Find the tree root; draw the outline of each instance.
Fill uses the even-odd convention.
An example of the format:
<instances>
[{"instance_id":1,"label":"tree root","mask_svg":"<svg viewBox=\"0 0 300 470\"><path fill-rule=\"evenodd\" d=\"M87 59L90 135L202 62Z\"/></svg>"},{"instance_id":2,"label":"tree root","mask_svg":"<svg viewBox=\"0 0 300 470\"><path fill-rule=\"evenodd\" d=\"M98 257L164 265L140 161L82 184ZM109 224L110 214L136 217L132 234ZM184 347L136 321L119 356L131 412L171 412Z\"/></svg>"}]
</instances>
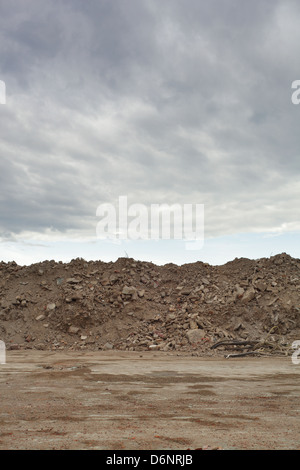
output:
<instances>
[{"instance_id":1,"label":"tree root","mask_svg":"<svg viewBox=\"0 0 300 470\"><path fill-rule=\"evenodd\" d=\"M211 346L211 349L215 349L221 346L227 348L232 348L232 346L235 350L242 351L235 354L229 354L225 356L225 358L242 357L252 355L264 356L279 355L283 355L287 356L291 350L291 346L285 343L282 335L276 340L270 338L271 334L276 330L280 331L278 325L273 325L269 332L267 334L265 338L256 340L223 340L218 342Z\"/></svg>"}]
</instances>

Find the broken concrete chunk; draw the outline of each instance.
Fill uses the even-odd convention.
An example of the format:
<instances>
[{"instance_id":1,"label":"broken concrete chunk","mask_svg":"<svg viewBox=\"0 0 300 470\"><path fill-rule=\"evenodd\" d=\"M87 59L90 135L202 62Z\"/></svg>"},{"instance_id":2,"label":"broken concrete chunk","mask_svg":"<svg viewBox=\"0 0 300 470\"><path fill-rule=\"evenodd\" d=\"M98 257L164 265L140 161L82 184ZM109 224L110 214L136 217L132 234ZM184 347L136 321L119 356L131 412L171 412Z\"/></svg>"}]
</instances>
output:
<instances>
[{"instance_id":1,"label":"broken concrete chunk","mask_svg":"<svg viewBox=\"0 0 300 470\"><path fill-rule=\"evenodd\" d=\"M127 295L131 295L135 293L136 292L136 288L132 286L128 287L129 286L124 286L122 292L122 294Z\"/></svg>"},{"instance_id":2,"label":"broken concrete chunk","mask_svg":"<svg viewBox=\"0 0 300 470\"><path fill-rule=\"evenodd\" d=\"M186 287L182 289L181 293L182 295L186 295L186 296L190 295L190 294L192 290L191 288L186 288Z\"/></svg>"},{"instance_id":3,"label":"broken concrete chunk","mask_svg":"<svg viewBox=\"0 0 300 470\"><path fill-rule=\"evenodd\" d=\"M82 282L82 280L74 278L69 278L65 280L67 281L66 282L70 284L77 284L81 282Z\"/></svg>"},{"instance_id":4,"label":"broken concrete chunk","mask_svg":"<svg viewBox=\"0 0 300 470\"><path fill-rule=\"evenodd\" d=\"M45 315L43 314L42 314L36 317L37 322L38 321L40 321L45 319Z\"/></svg>"},{"instance_id":5,"label":"broken concrete chunk","mask_svg":"<svg viewBox=\"0 0 300 470\"><path fill-rule=\"evenodd\" d=\"M243 295L245 291L244 290L241 286L240 288L240 285L236 284L238 285L235 285L235 293L237 298L241 298Z\"/></svg>"},{"instance_id":6,"label":"broken concrete chunk","mask_svg":"<svg viewBox=\"0 0 300 470\"><path fill-rule=\"evenodd\" d=\"M188 340L191 344L199 342L204 338L206 333L204 330L200 329L191 329L187 331L186 335L188 339Z\"/></svg>"},{"instance_id":7,"label":"broken concrete chunk","mask_svg":"<svg viewBox=\"0 0 300 470\"><path fill-rule=\"evenodd\" d=\"M77 334L79 332L80 328L75 326L70 326L68 330L69 333L72 334Z\"/></svg>"},{"instance_id":8,"label":"broken concrete chunk","mask_svg":"<svg viewBox=\"0 0 300 470\"><path fill-rule=\"evenodd\" d=\"M260 280L258 280L255 282L255 286L259 291L264 292L267 288L267 284L264 282Z\"/></svg>"},{"instance_id":9,"label":"broken concrete chunk","mask_svg":"<svg viewBox=\"0 0 300 470\"><path fill-rule=\"evenodd\" d=\"M54 303L51 303L47 304L47 310L50 311L54 310L56 308L56 304Z\"/></svg>"},{"instance_id":10,"label":"broken concrete chunk","mask_svg":"<svg viewBox=\"0 0 300 470\"><path fill-rule=\"evenodd\" d=\"M249 287L251 288L247 289L243 295L242 299L241 299L243 303L247 303L254 299L256 293L254 288L253 287Z\"/></svg>"}]
</instances>

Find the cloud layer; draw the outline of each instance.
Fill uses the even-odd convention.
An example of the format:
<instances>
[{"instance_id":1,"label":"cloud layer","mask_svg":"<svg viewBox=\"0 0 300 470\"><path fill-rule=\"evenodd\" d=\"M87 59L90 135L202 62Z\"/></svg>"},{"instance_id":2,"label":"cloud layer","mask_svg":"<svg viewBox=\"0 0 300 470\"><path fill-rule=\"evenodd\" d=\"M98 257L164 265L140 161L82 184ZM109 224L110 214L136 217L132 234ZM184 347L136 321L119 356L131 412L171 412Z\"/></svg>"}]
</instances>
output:
<instances>
[{"instance_id":1,"label":"cloud layer","mask_svg":"<svg viewBox=\"0 0 300 470\"><path fill-rule=\"evenodd\" d=\"M24 233L71 233L79 236L96 236L96 208L104 202L117 204L119 195L127 195L130 203L205 204L205 233L210 237L246 232L299 230L300 170L300 135L299 131L300 107L291 103L291 83L300 77L298 63L300 35L299 25L300 9L299 2L290 0L218 1L180 0L99 0L78 1L14 0L0 5L0 79L6 82L6 105L0 105L0 235L3 240Z\"/></svg>"}]
</instances>

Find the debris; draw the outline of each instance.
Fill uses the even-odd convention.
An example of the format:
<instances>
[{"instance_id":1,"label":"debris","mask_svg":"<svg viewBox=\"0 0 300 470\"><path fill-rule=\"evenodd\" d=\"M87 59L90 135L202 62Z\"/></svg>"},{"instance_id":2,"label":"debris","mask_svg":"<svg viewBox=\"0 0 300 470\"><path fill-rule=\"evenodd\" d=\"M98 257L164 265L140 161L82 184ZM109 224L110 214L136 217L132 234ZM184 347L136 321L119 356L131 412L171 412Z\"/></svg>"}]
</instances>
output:
<instances>
[{"instance_id":1,"label":"debris","mask_svg":"<svg viewBox=\"0 0 300 470\"><path fill-rule=\"evenodd\" d=\"M285 355L291 353L291 344L300 337L300 318L299 314L300 294L300 261L284 253L274 257L255 260L238 258L221 266L211 266L200 261L179 266L171 263L161 266L128 258L119 258L116 262L86 261L79 258L67 263L46 261L28 266L20 266L12 262L0 262L0 297L1 339L8 344L18 344L19 348L72 349L115 349L137 351L158 350L164 352L175 351L179 354L191 354L213 356L222 354L229 358L244 355ZM28 341L28 337L37 339Z\"/></svg>"},{"instance_id":2,"label":"debris","mask_svg":"<svg viewBox=\"0 0 300 470\"><path fill-rule=\"evenodd\" d=\"M77 334L79 331L81 329L75 326L70 326L68 330L69 333L72 334Z\"/></svg>"},{"instance_id":3,"label":"debris","mask_svg":"<svg viewBox=\"0 0 300 470\"><path fill-rule=\"evenodd\" d=\"M191 344L200 342L205 336L205 331L201 329L191 329L187 331L186 335L188 339Z\"/></svg>"}]
</instances>

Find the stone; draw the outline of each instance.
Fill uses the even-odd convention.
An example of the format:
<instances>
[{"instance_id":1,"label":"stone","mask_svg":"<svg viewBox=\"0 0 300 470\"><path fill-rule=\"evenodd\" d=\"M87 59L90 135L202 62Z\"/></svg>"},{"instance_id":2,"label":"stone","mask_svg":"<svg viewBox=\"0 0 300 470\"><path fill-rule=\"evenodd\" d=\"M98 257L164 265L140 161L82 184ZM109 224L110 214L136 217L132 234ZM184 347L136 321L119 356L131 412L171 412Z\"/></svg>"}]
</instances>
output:
<instances>
[{"instance_id":1,"label":"stone","mask_svg":"<svg viewBox=\"0 0 300 470\"><path fill-rule=\"evenodd\" d=\"M70 284L76 284L82 282L80 279L73 278L70 278L66 279L66 282Z\"/></svg>"},{"instance_id":2,"label":"stone","mask_svg":"<svg viewBox=\"0 0 300 470\"><path fill-rule=\"evenodd\" d=\"M176 315L173 313L169 313L167 316L167 320L170 321L174 320L176 319Z\"/></svg>"},{"instance_id":3,"label":"stone","mask_svg":"<svg viewBox=\"0 0 300 470\"><path fill-rule=\"evenodd\" d=\"M79 332L80 328L75 326L70 326L68 330L69 333L72 334L77 334Z\"/></svg>"},{"instance_id":4,"label":"stone","mask_svg":"<svg viewBox=\"0 0 300 470\"><path fill-rule=\"evenodd\" d=\"M2 299L0 303L0 306L4 309L8 309L10 305L9 306L9 302L4 299Z\"/></svg>"},{"instance_id":5,"label":"stone","mask_svg":"<svg viewBox=\"0 0 300 470\"><path fill-rule=\"evenodd\" d=\"M198 325L196 321L194 320L196 319L191 319L189 323L190 329L198 329Z\"/></svg>"},{"instance_id":6,"label":"stone","mask_svg":"<svg viewBox=\"0 0 300 470\"><path fill-rule=\"evenodd\" d=\"M130 287L126 286L124 286L122 290L122 294L127 295L131 295L132 292L131 291Z\"/></svg>"},{"instance_id":7,"label":"stone","mask_svg":"<svg viewBox=\"0 0 300 470\"><path fill-rule=\"evenodd\" d=\"M241 299L243 303L247 303L254 299L256 293L254 288L252 287L251 287L247 289L243 295L242 299Z\"/></svg>"},{"instance_id":8,"label":"stone","mask_svg":"<svg viewBox=\"0 0 300 470\"><path fill-rule=\"evenodd\" d=\"M45 315L43 314L42 314L36 317L37 322L38 321L40 321L45 319Z\"/></svg>"},{"instance_id":9,"label":"stone","mask_svg":"<svg viewBox=\"0 0 300 470\"><path fill-rule=\"evenodd\" d=\"M259 291L264 292L267 288L267 284L260 280L259 280L255 282L255 286Z\"/></svg>"},{"instance_id":10,"label":"stone","mask_svg":"<svg viewBox=\"0 0 300 470\"><path fill-rule=\"evenodd\" d=\"M54 303L51 303L47 304L47 310L50 311L54 310L56 308L56 304Z\"/></svg>"},{"instance_id":11,"label":"stone","mask_svg":"<svg viewBox=\"0 0 300 470\"><path fill-rule=\"evenodd\" d=\"M234 323L233 329L234 331L238 331L240 329L245 329L244 325L243 324L243 323L238 320Z\"/></svg>"},{"instance_id":12,"label":"stone","mask_svg":"<svg viewBox=\"0 0 300 470\"><path fill-rule=\"evenodd\" d=\"M191 344L200 342L205 336L206 332L204 330L197 328L199 329L191 329L186 332L186 337L187 335L188 340Z\"/></svg>"},{"instance_id":13,"label":"stone","mask_svg":"<svg viewBox=\"0 0 300 470\"><path fill-rule=\"evenodd\" d=\"M243 295L245 291L244 290L241 286L240 288L240 285L236 284L238 285L235 285L235 292L236 298L242 298Z\"/></svg>"},{"instance_id":14,"label":"stone","mask_svg":"<svg viewBox=\"0 0 300 470\"><path fill-rule=\"evenodd\" d=\"M192 290L193 289L187 288L183 288L181 292L182 295L186 295L186 296L190 295L190 294Z\"/></svg>"}]
</instances>

